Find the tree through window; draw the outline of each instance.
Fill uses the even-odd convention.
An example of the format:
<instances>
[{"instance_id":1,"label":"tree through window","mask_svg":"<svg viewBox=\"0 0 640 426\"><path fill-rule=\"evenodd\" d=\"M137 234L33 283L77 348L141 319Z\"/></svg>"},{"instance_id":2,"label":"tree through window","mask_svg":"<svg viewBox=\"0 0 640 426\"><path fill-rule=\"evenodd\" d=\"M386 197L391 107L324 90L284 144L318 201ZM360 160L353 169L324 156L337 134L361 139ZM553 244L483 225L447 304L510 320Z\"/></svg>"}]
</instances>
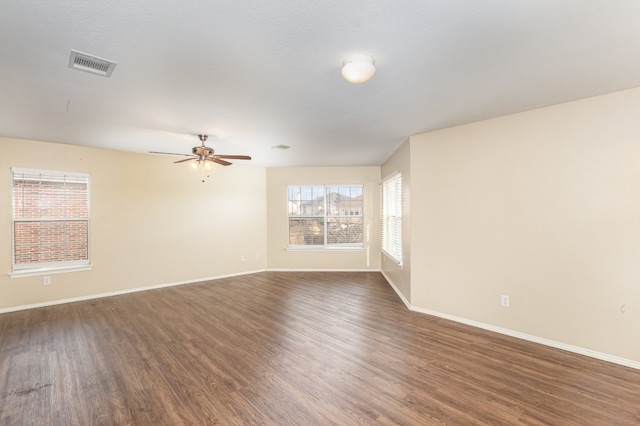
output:
<instances>
[{"instance_id":1,"label":"tree through window","mask_svg":"<svg viewBox=\"0 0 640 426\"><path fill-rule=\"evenodd\" d=\"M328 185L326 186L288 186L289 247L308 247L363 247L363 185Z\"/></svg>"}]
</instances>

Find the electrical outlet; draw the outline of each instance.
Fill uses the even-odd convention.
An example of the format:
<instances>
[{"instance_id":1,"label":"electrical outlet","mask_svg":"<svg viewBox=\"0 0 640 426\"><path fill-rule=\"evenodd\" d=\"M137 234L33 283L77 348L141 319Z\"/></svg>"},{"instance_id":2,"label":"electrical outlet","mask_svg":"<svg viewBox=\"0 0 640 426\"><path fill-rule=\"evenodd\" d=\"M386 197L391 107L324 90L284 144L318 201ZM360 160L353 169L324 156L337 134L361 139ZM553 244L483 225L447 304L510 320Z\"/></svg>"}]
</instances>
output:
<instances>
[{"instance_id":1,"label":"electrical outlet","mask_svg":"<svg viewBox=\"0 0 640 426\"><path fill-rule=\"evenodd\" d=\"M245 255L241 255L240 258L241 261L245 261Z\"/></svg>"},{"instance_id":2,"label":"electrical outlet","mask_svg":"<svg viewBox=\"0 0 640 426\"><path fill-rule=\"evenodd\" d=\"M256 260L259 260L261 256L260 253L256 253Z\"/></svg>"},{"instance_id":3,"label":"electrical outlet","mask_svg":"<svg viewBox=\"0 0 640 426\"><path fill-rule=\"evenodd\" d=\"M48 286L46 285L51 285L52 281L50 276L44 276L43 279L43 285Z\"/></svg>"},{"instance_id":4,"label":"electrical outlet","mask_svg":"<svg viewBox=\"0 0 640 426\"><path fill-rule=\"evenodd\" d=\"M501 295L500 300L501 306L504 307L509 307L510 305L510 297L507 295Z\"/></svg>"}]
</instances>

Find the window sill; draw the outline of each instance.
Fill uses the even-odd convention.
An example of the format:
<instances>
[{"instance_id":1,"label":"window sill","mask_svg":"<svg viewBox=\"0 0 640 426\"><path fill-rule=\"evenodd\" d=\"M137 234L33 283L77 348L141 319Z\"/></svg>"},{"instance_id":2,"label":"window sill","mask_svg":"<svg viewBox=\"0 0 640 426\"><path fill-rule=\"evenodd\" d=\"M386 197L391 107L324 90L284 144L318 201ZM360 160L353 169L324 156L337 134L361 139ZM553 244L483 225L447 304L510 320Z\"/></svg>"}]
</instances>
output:
<instances>
[{"instance_id":1,"label":"window sill","mask_svg":"<svg viewBox=\"0 0 640 426\"><path fill-rule=\"evenodd\" d=\"M392 262L396 264L398 267L403 268L403 264L402 260L399 260L394 256L390 254L383 249L381 250L383 254L387 258Z\"/></svg>"},{"instance_id":2,"label":"window sill","mask_svg":"<svg viewBox=\"0 0 640 426\"><path fill-rule=\"evenodd\" d=\"M289 246L284 250L289 251L296 251L300 252L315 251L334 251L338 252L343 251L364 251L366 248L358 246L342 247L337 247L315 246Z\"/></svg>"},{"instance_id":3,"label":"window sill","mask_svg":"<svg viewBox=\"0 0 640 426\"><path fill-rule=\"evenodd\" d=\"M92 269L92 265L83 265L81 266L74 266L51 268L46 268L28 269L15 271L8 274L11 278L19 278L37 276L57 274L63 273L85 271Z\"/></svg>"}]
</instances>

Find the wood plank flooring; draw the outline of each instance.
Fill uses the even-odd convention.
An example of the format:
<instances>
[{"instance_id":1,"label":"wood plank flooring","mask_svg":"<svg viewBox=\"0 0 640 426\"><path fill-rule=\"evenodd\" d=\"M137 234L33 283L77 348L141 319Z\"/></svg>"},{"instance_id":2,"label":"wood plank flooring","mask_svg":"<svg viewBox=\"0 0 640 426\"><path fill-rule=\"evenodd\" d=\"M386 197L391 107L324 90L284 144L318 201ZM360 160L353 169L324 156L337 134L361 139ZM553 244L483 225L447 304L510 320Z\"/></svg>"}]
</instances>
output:
<instances>
[{"instance_id":1,"label":"wood plank flooring","mask_svg":"<svg viewBox=\"0 0 640 426\"><path fill-rule=\"evenodd\" d=\"M0 425L352 425L363 424L406 425L640 425L640 371L600 361L408 311L379 273L316 273L266 272L221 280L0 315Z\"/></svg>"}]
</instances>

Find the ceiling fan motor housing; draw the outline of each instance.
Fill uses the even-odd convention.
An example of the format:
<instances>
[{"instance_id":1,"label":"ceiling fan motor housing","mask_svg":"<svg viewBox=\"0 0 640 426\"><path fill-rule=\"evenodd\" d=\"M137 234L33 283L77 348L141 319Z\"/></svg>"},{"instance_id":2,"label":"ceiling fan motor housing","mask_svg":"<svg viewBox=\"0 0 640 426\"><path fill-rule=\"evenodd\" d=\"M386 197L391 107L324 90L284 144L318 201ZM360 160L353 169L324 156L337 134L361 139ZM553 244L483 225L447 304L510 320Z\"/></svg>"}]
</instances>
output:
<instances>
[{"instance_id":1,"label":"ceiling fan motor housing","mask_svg":"<svg viewBox=\"0 0 640 426\"><path fill-rule=\"evenodd\" d=\"M216 163L225 166L233 164L226 159L251 160L251 157L246 155L215 155L215 149L205 146L205 142L207 139L207 135L197 135L201 141L201 146L197 146L192 148L193 157L186 155L188 158L176 161L173 163L180 163L188 161L192 161L193 164L199 164L203 162L206 164L211 163ZM150 151L151 153L184 156L184 154Z\"/></svg>"},{"instance_id":2,"label":"ceiling fan motor housing","mask_svg":"<svg viewBox=\"0 0 640 426\"><path fill-rule=\"evenodd\" d=\"M194 147L192 148L192 152L194 155L207 157L213 155L215 151L211 148L205 146L201 146L199 147Z\"/></svg>"}]
</instances>

